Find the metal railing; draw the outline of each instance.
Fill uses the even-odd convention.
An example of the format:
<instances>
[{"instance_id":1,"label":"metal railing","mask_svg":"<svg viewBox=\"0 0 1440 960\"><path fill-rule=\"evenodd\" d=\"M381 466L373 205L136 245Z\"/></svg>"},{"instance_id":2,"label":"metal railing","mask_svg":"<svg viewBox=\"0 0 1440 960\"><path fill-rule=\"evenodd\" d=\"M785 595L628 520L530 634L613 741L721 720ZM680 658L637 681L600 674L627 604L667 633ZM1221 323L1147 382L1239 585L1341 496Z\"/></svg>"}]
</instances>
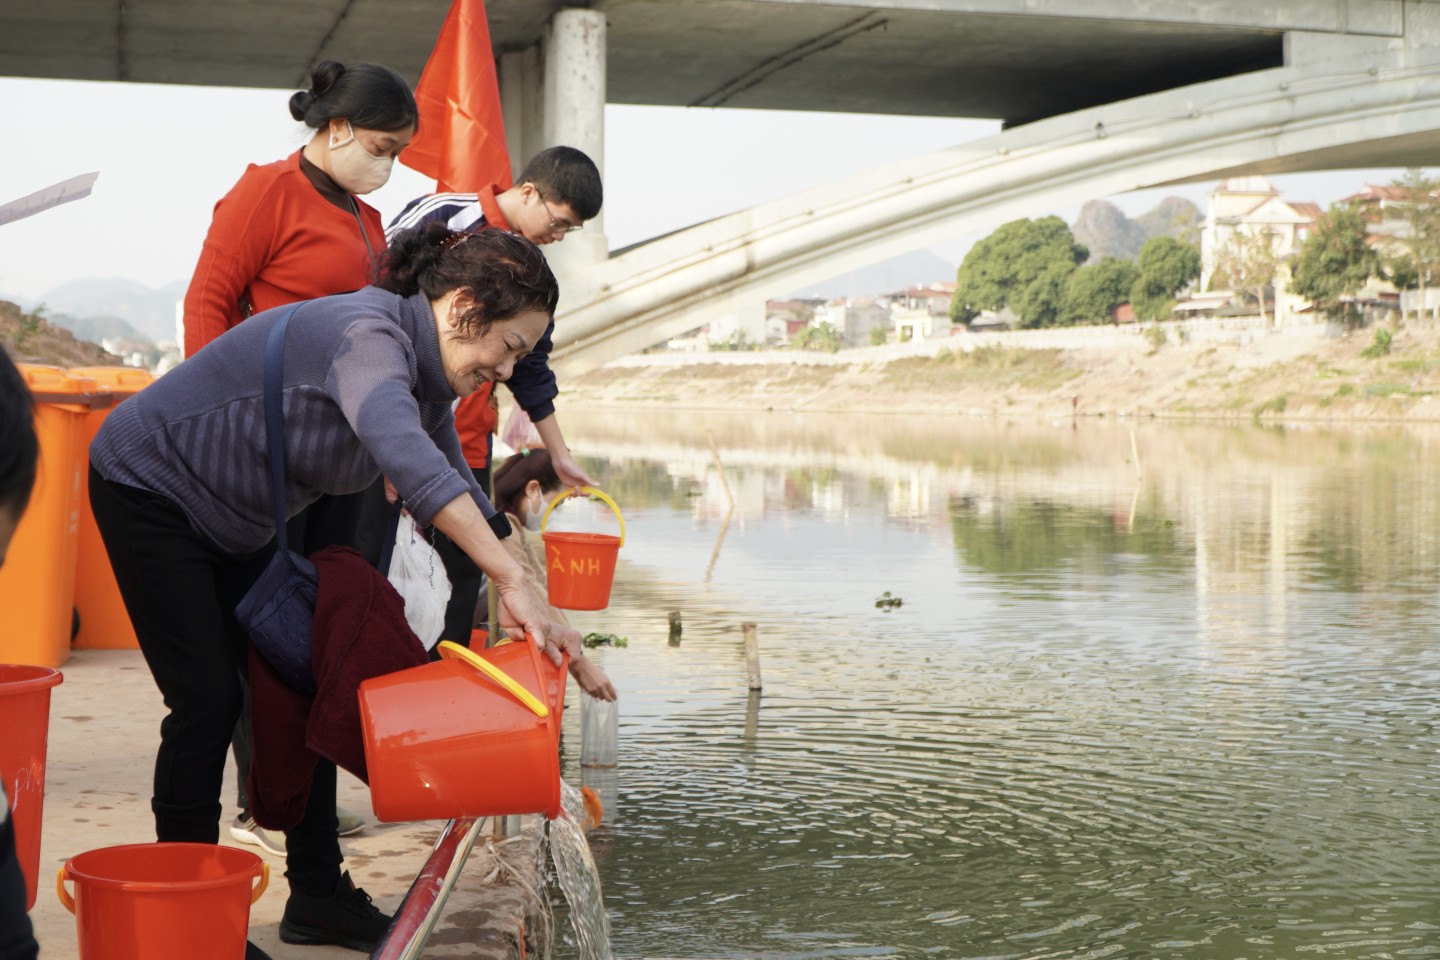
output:
<instances>
[{"instance_id":1,"label":"metal railing","mask_svg":"<svg viewBox=\"0 0 1440 960\"><path fill-rule=\"evenodd\" d=\"M396 913L389 929L370 956L370 960L417 960L431 933L474 845L484 822L484 818L462 818L447 821L435 844L434 850L410 888Z\"/></svg>"}]
</instances>

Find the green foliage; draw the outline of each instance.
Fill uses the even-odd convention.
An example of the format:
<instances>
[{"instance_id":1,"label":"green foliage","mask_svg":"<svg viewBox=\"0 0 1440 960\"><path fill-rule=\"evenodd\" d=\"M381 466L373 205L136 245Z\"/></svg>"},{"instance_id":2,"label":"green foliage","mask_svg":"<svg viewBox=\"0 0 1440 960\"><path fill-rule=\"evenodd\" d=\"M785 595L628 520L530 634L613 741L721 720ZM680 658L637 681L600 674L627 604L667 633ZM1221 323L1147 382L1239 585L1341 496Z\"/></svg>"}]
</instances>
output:
<instances>
[{"instance_id":1,"label":"green foliage","mask_svg":"<svg viewBox=\"0 0 1440 960\"><path fill-rule=\"evenodd\" d=\"M1009 306L1021 318L1020 327L1028 329L1056 326L1059 322L1068 280L1077 270L1077 264L1064 260L1059 260L1049 264L1028 284L1018 289L1011 295Z\"/></svg>"},{"instance_id":2,"label":"green foliage","mask_svg":"<svg viewBox=\"0 0 1440 960\"><path fill-rule=\"evenodd\" d=\"M32 312L20 314L19 327L14 341L16 348L24 348L32 338L46 328L47 321L44 315L46 309L45 304L40 304Z\"/></svg>"},{"instance_id":3,"label":"green foliage","mask_svg":"<svg viewBox=\"0 0 1440 960\"><path fill-rule=\"evenodd\" d=\"M602 646L611 646L619 648L628 647L628 638L608 633L590 632L582 638L582 645L587 648L594 648Z\"/></svg>"},{"instance_id":4,"label":"green foliage","mask_svg":"<svg viewBox=\"0 0 1440 960\"><path fill-rule=\"evenodd\" d=\"M1389 355L1393 336L1390 330L1382 327L1374 330L1374 341L1371 346L1367 347L1361 351L1361 356L1368 359L1374 359Z\"/></svg>"},{"instance_id":5,"label":"green foliage","mask_svg":"<svg viewBox=\"0 0 1440 960\"><path fill-rule=\"evenodd\" d=\"M1268 413L1280 413L1284 411L1288 404L1288 397L1284 395L1280 395L1264 402L1254 409L1254 417L1257 419Z\"/></svg>"},{"instance_id":6,"label":"green foliage","mask_svg":"<svg viewBox=\"0 0 1440 960\"><path fill-rule=\"evenodd\" d=\"M885 344L888 338L888 331L882 327L875 327L870 330L869 337L871 345L878 346Z\"/></svg>"},{"instance_id":7,"label":"green foliage","mask_svg":"<svg viewBox=\"0 0 1440 960\"><path fill-rule=\"evenodd\" d=\"M728 338L720 341L712 341L709 345L709 351L716 352L751 351L764 349L764 344L751 341L744 331L737 331Z\"/></svg>"},{"instance_id":8,"label":"green foliage","mask_svg":"<svg viewBox=\"0 0 1440 960\"><path fill-rule=\"evenodd\" d=\"M874 606L887 612L903 606L904 599L897 596L892 596L889 591L884 591L880 597L876 599Z\"/></svg>"},{"instance_id":9,"label":"green foliage","mask_svg":"<svg viewBox=\"0 0 1440 960\"><path fill-rule=\"evenodd\" d=\"M1353 304L1342 299L1358 292L1379 269L1378 255L1368 243L1366 221L1358 209L1333 205L1302 245L1294 263L1291 291L1311 301L1330 317L1352 323L1359 318Z\"/></svg>"},{"instance_id":10,"label":"green foliage","mask_svg":"<svg viewBox=\"0 0 1440 960\"><path fill-rule=\"evenodd\" d=\"M1168 343L1168 335L1165 329L1157 325L1153 324L1146 327L1143 335L1146 341L1151 347L1151 353L1156 352Z\"/></svg>"},{"instance_id":11,"label":"green foliage","mask_svg":"<svg viewBox=\"0 0 1440 960\"><path fill-rule=\"evenodd\" d=\"M820 323L802 328L792 337L791 345L799 349L833 353L838 352L842 344L842 338L838 329L827 320Z\"/></svg>"},{"instance_id":12,"label":"green foliage","mask_svg":"<svg viewBox=\"0 0 1440 960\"><path fill-rule=\"evenodd\" d=\"M1136 265L1128 261L1107 257L1095 264L1081 267L1070 274L1066 283L1060 322L1074 324L1104 323L1110 320L1114 309L1130 300L1131 291L1140 274Z\"/></svg>"},{"instance_id":13,"label":"green foliage","mask_svg":"<svg viewBox=\"0 0 1440 960\"><path fill-rule=\"evenodd\" d=\"M1404 289L1416 287L1422 292L1435 283L1440 266L1440 194L1440 180L1426 176L1419 169L1410 169L1390 185L1395 195L1386 218L1400 227L1384 235L1393 249L1398 248L1398 252L1383 259L1382 268L1396 288Z\"/></svg>"},{"instance_id":14,"label":"green foliage","mask_svg":"<svg viewBox=\"0 0 1440 960\"><path fill-rule=\"evenodd\" d=\"M1342 384L1337 389L1335 393L1335 397L1342 397L1354 395L1356 391L1354 384Z\"/></svg>"},{"instance_id":15,"label":"green foliage","mask_svg":"<svg viewBox=\"0 0 1440 960\"><path fill-rule=\"evenodd\" d=\"M1254 295L1259 304L1261 318L1266 317L1266 291L1272 284L1281 259L1275 248L1275 237L1272 231L1257 233L1234 233L1216 255L1216 268L1212 282Z\"/></svg>"},{"instance_id":16,"label":"green foliage","mask_svg":"<svg viewBox=\"0 0 1440 960\"><path fill-rule=\"evenodd\" d=\"M1057 288L1063 291L1063 277L1088 257L1088 250L1076 243L1068 227L1059 217L1051 216L1035 221L1023 219L1006 224L971 248L957 271L957 287L949 310L953 322L969 323L983 310L999 310L1008 305L1019 314L1028 326L1046 325L1021 310L1017 298L1042 314L1051 317L1058 304ZM1043 275L1045 287L1026 299L1024 292Z\"/></svg>"},{"instance_id":17,"label":"green foliage","mask_svg":"<svg viewBox=\"0 0 1440 960\"><path fill-rule=\"evenodd\" d=\"M1132 288L1131 301L1137 321L1151 321L1165 319L1173 308L1175 296L1200 274L1201 259L1199 250L1192 245L1170 237L1153 237L1143 245L1137 262L1138 276Z\"/></svg>"}]
</instances>

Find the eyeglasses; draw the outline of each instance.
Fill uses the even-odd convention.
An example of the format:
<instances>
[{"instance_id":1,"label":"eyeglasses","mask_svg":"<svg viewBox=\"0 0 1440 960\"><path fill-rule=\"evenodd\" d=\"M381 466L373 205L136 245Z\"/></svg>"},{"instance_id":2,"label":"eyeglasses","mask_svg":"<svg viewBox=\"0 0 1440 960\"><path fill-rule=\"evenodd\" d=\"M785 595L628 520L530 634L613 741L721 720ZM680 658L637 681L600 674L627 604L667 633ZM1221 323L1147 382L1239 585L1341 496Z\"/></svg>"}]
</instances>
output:
<instances>
[{"instance_id":1,"label":"eyeglasses","mask_svg":"<svg viewBox=\"0 0 1440 960\"><path fill-rule=\"evenodd\" d=\"M553 232L572 233L583 229L583 224L573 224L555 217L542 193L536 187L535 192L550 219L547 228Z\"/></svg>"}]
</instances>

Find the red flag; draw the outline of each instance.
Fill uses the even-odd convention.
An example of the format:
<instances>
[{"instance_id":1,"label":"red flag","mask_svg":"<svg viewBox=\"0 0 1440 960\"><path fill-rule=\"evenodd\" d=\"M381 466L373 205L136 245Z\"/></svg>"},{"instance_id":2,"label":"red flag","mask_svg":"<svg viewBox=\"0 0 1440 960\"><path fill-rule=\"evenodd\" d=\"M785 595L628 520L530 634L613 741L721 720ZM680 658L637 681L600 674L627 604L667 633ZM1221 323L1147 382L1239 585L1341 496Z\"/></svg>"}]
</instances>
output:
<instances>
[{"instance_id":1,"label":"red flag","mask_svg":"<svg viewBox=\"0 0 1440 960\"><path fill-rule=\"evenodd\" d=\"M513 183L505 136L496 71L483 0L454 0L415 91L420 118L419 131L401 155L402 163L437 180L438 192L476 192L494 183L505 189Z\"/></svg>"}]
</instances>

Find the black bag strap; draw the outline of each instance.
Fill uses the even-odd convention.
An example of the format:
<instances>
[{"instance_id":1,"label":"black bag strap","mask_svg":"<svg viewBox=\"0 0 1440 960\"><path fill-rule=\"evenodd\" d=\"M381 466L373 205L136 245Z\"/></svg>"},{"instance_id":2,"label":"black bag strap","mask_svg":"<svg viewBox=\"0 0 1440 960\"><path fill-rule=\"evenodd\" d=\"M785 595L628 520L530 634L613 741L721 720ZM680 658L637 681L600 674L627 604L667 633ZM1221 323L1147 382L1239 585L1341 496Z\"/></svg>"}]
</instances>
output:
<instances>
[{"instance_id":1,"label":"black bag strap","mask_svg":"<svg viewBox=\"0 0 1440 960\"><path fill-rule=\"evenodd\" d=\"M283 382L285 338L289 320L300 304L296 303L285 308L267 338L264 361L263 394L272 506L275 515L277 549L282 552L288 550L284 509L284 441Z\"/></svg>"}]
</instances>

